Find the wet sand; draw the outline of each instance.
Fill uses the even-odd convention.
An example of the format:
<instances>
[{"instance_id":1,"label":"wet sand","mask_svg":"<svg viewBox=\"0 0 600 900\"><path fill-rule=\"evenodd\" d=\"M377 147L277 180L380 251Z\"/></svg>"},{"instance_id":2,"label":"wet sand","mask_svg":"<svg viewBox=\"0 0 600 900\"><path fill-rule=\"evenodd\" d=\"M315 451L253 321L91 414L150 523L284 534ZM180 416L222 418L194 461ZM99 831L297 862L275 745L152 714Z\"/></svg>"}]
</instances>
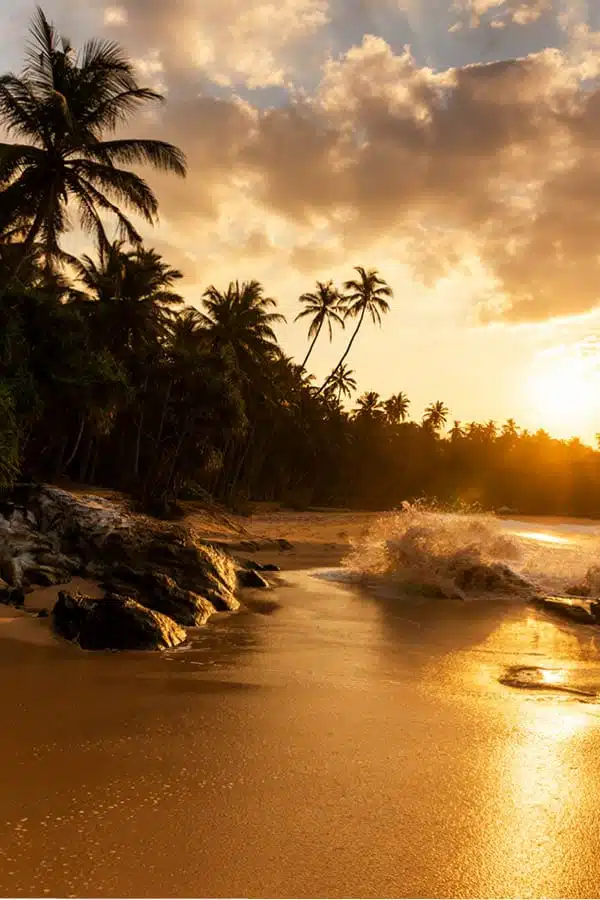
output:
<instances>
[{"instance_id":1,"label":"wet sand","mask_svg":"<svg viewBox=\"0 0 600 900\"><path fill-rule=\"evenodd\" d=\"M327 572L293 571L316 560L330 567L346 552L349 530L337 519L301 520L284 530L277 521L254 522L256 540L269 527L294 543L294 549L241 553L286 567L271 593L248 592L249 611L215 617L207 627L192 631L188 649L160 654L84 653L50 635L48 623L13 612L0 621L0 704L5 722L0 743L0 896L425 897L584 897L597 895L600 873L596 836L600 820L600 644L596 627L568 625L517 603L376 599L327 577ZM52 590L29 601L51 603Z\"/></svg>"},{"instance_id":2,"label":"wet sand","mask_svg":"<svg viewBox=\"0 0 600 900\"><path fill-rule=\"evenodd\" d=\"M0 894L9 896L478 897L596 896L600 875L596 836L599 823L600 729L598 642L595 629L556 624L541 613L513 605L444 602L401 604L377 600L308 572L290 573L271 595L281 606L269 616L250 612L222 618L195 633L191 649L159 655L83 653L61 642L43 646L0 636L0 701L5 723L0 747ZM562 691L520 689L499 683L519 665L560 672ZM568 685L586 694L568 694Z\"/></svg>"}]
</instances>

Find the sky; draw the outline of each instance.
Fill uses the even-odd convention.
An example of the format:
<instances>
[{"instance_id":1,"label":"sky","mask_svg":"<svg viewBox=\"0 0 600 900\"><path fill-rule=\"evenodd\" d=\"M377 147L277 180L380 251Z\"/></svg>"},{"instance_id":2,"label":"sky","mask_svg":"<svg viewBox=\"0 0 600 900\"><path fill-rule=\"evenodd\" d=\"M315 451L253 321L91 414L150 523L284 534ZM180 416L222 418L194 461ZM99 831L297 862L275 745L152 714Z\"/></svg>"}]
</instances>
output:
<instances>
[{"instance_id":1,"label":"sky","mask_svg":"<svg viewBox=\"0 0 600 900\"><path fill-rule=\"evenodd\" d=\"M130 125L136 136L161 137L179 145L188 156L188 178L149 176L161 203L160 225L144 229L145 240L185 273L182 290L188 302L198 305L208 283L225 288L230 280L259 279L289 320L277 332L286 352L301 361L307 348L306 319L294 324L300 294L313 288L317 279L343 283L358 265L376 268L395 293L381 329L365 325L348 359L361 390L375 390L384 397L401 390L409 396L414 419L431 401L444 400L452 418L464 421L514 418L521 426L594 443L600 422L600 1L592 0L192 0L46 0L45 13L76 46L89 36L106 36L123 44L138 66L141 81L163 90L168 100ZM19 70L33 3L15 0L0 9L0 70ZM318 343L309 365L319 380L335 365L348 338L348 330ZM86 241L74 234L70 245L82 250Z\"/></svg>"}]
</instances>

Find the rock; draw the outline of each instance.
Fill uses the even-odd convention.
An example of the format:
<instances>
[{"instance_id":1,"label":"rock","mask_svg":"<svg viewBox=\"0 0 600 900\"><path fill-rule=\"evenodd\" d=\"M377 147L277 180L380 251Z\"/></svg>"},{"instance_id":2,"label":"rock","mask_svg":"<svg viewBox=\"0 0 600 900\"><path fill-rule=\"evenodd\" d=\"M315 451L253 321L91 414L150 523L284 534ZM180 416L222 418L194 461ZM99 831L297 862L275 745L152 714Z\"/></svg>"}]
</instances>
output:
<instances>
[{"instance_id":1,"label":"rock","mask_svg":"<svg viewBox=\"0 0 600 900\"><path fill-rule=\"evenodd\" d=\"M165 574L155 573L148 573L145 579L143 594L145 604L150 608L165 614L181 625L192 626L203 625L216 610L212 603L204 597L191 591L183 589L171 578Z\"/></svg>"},{"instance_id":2,"label":"rock","mask_svg":"<svg viewBox=\"0 0 600 900\"><path fill-rule=\"evenodd\" d=\"M276 572L280 571L280 567L277 565L272 563L268 563L262 565L259 571L268 572Z\"/></svg>"},{"instance_id":3,"label":"rock","mask_svg":"<svg viewBox=\"0 0 600 900\"><path fill-rule=\"evenodd\" d=\"M579 597L585 598L590 596L591 592L590 586L585 584L576 584L569 586L565 589L565 593L570 596Z\"/></svg>"},{"instance_id":4,"label":"rock","mask_svg":"<svg viewBox=\"0 0 600 900\"><path fill-rule=\"evenodd\" d=\"M116 579L108 579L100 582L100 587L108 593L116 595L129 597L133 599L140 600L141 596L141 591L131 583L127 583Z\"/></svg>"},{"instance_id":5,"label":"rock","mask_svg":"<svg viewBox=\"0 0 600 900\"><path fill-rule=\"evenodd\" d=\"M499 563L490 564L467 562L459 560L451 571L452 577L458 588L469 591L507 591L511 593L522 590L530 591L534 590L533 585L514 572L506 565Z\"/></svg>"},{"instance_id":6,"label":"rock","mask_svg":"<svg viewBox=\"0 0 600 900\"><path fill-rule=\"evenodd\" d=\"M538 596L532 599L533 604L546 611L577 622L585 624L596 624L597 620L595 614L582 605L578 604L568 597L546 596Z\"/></svg>"},{"instance_id":7,"label":"rock","mask_svg":"<svg viewBox=\"0 0 600 900\"><path fill-rule=\"evenodd\" d=\"M38 618L45 618L49 617L49 611L46 609L39 609L36 614Z\"/></svg>"},{"instance_id":8,"label":"rock","mask_svg":"<svg viewBox=\"0 0 600 900\"><path fill-rule=\"evenodd\" d=\"M257 571L261 571L263 567L260 563L255 560L249 559L240 561L240 565L245 569L253 570Z\"/></svg>"},{"instance_id":9,"label":"rock","mask_svg":"<svg viewBox=\"0 0 600 900\"><path fill-rule=\"evenodd\" d=\"M278 539L277 542L280 550L283 551L292 550L294 545L285 539Z\"/></svg>"},{"instance_id":10,"label":"rock","mask_svg":"<svg viewBox=\"0 0 600 900\"><path fill-rule=\"evenodd\" d=\"M109 594L103 599L94 599L78 593L70 594L62 590L52 611L52 624L57 633L68 640L78 643L85 650L155 650L168 649L180 645L186 638L186 631L166 615L146 608L133 599Z\"/></svg>"},{"instance_id":11,"label":"rock","mask_svg":"<svg viewBox=\"0 0 600 900\"><path fill-rule=\"evenodd\" d=\"M254 570L239 569L237 573L237 579L240 587L249 588L268 588L269 586L268 582L257 572Z\"/></svg>"},{"instance_id":12,"label":"rock","mask_svg":"<svg viewBox=\"0 0 600 900\"><path fill-rule=\"evenodd\" d=\"M25 597L23 589L19 587L13 587L0 579L0 603L7 605L18 607L23 607Z\"/></svg>"},{"instance_id":13,"label":"rock","mask_svg":"<svg viewBox=\"0 0 600 900\"><path fill-rule=\"evenodd\" d=\"M49 566L37 565L24 569L22 576L22 581L31 584L41 586L50 586L68 583L71 579L71 573L64 569L57 569Z\"/></svg>"},{"instance_id":14,"label":"rock","mask_svg":"<svg viewBox=\"0 0 600 900\"><path fill-rule=\"evenodd\" d=\"M201 624L215 611L232 611L240 608L235 596L236 581L235 566L228 554L217 548L202 544L190 528L168 524L130 513L116 503L94 496L77 496L50 486L20 485L0 508L0 569L9 588L26 588L31 584L58 584L67 582L75 571L101 581L109 593L139 601L144 606L171 616L180 624Z\"/></svg>"}]
</instances>

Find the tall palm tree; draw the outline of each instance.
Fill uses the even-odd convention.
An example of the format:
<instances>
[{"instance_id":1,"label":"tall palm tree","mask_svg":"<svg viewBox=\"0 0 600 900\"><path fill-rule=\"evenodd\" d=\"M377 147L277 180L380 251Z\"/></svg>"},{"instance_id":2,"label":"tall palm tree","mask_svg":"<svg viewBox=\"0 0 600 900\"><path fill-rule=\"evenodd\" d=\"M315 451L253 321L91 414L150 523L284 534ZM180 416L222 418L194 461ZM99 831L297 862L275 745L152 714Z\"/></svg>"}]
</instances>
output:
<instances>
[{"instance_id":1,"label":"tall palm tree","mask_svg":"<svg viewBox=\"0 0 600 900\"><path fill-rule=\"evenodd\" d=\"M448 410L442 401L437 401L428 405L425 411L423 418L423 424L430 428L435 432L439 431L446 423L447 420Z\"/></svg>"},{"instance_id":2,"label":"tall palm tree","mask_svg":"<svg viewBox=\"0 0 600 900\"><path fill-rule=\"evenodd\" d=\"M101 248L109 244L102 219L107 213L116 219L120 236L138 244L141 236L120 207L125 206L150 223L155 223L158 207L156 197L144 179L116 164L142 164L183 176L186 170L184 153L171 144L158 140L105 139L147 102L163 100L162 94L138 84L132 64L117 43L95 39L86 42L78 55L38 8L31 27L31 41L22 75L6 74L0 78L0 123L18 143L0 143L0 203L16 217L30 218L22 244L21 263L28 255L37 239L42 242L47 267L60 255L59 237L71 226L67 206L72 202L83 230L94 236Z\"/></svg>"},{"instance_id":3,"label":"tall palm tree","mask_svg":"<svg viewBox=\"0 0 600 900\"><path fill-rule=\"evenodd\" d=\"M342 396L350 397L352 392L356 390L357 384L354 375L354 371L349 369L344 363L331 375L327 389L332 391L335 396L337 391L337 400L340 401Z\"/></svg>"},{"instance_id":4,"label":"tall palm tree","mask_svg":"<svg viewBox=\"0 0 600 900\"><path fill-rule=\"evenodd\" d=\"M276 306L276 300L264 296L264 289L258 281L230 283L226 292L221 292L212 285L204 292L202 303L206 311L200 314L203 325L208 329L211 340L215 346L229 353L240 371L247 374L249 370L256 371L261 361L268 357L276 356L280 352L272 325L285 321L285 316L269 311Z\"/></svg>"},{"instance_id":5,"label":"tall palm tree","mask_svg":"<svg viewBox=\"0 0 600 900\"><path fill-rule=\"evenodd\" d=\"M344 327L344 320L341 314L344 309L344 302L331 281L325 283L318 281L316 291L302 294L299 299L306 307L296 316L295 321L309 316L312 317L307 337L312 340L302 364L305 367L315 345L324 324L327 324L330 342L332 340L334 324Z\"/></svg>"},{"instance_id":6,"label":"tall palm tree","mask_svg":"<svg viewBox=\"0 0 600 900\"><path fill-rule=\"evenodd\" d=\"M346 281L344 285L345 318L359 318L356 327L341 358L336 367L320 388L319 393L323 390L335 373L344 362L349 353L368 311L373 322L380 325L382 315L388 312L390 308L386 298L394 296L392 290L383 279L379 278L377 271L373 269L368 271L359 266L354 268L359 274L360 278Z\"/></svg>"},{"instance_id":7,"label":"tall palm tree","mask_svg":"<svg viewBox=\"0 0 600 900\"><path fill-rule=\"evenodd\" d=\"M394 394L384 402L385 414L390 425L396 425L406 420L408 413L408 409L410 405L410 399L401 391L396 394Z\"/></svg>"}]
</instances>

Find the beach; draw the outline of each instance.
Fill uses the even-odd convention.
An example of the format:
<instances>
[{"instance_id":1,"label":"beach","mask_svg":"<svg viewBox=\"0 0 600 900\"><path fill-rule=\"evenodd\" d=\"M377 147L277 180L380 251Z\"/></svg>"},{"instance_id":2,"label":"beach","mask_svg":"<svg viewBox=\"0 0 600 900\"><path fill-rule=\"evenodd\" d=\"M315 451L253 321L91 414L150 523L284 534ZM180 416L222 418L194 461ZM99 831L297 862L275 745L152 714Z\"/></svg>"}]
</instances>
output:
<instances>
[{"instance_id":1,"label":"beach","mask_svg":"<svg viewBox=\"0 0 600 900\"><path fill-rule=\"evenodd\" d=\"M7 896L279 896L283 897L478 896L593 896L597 882L596 845L600 743L596 698L600 685L596 628L559 623L519 603L379 599L329 577L352 537L370 524L370 514L270 512L244 523L245 541L285 538L294 548L248 553L282 565L269 594L248 591L246 611L213 617L205 628L192 629L189 648L161 653L87 653L50 636L47 621L15 616L0 622L0 704L7 724L0 747L0 894ZM561 674L560 690L521 690L506 686L507 676L520 666Z\"/></svg>"}]
</instances>

